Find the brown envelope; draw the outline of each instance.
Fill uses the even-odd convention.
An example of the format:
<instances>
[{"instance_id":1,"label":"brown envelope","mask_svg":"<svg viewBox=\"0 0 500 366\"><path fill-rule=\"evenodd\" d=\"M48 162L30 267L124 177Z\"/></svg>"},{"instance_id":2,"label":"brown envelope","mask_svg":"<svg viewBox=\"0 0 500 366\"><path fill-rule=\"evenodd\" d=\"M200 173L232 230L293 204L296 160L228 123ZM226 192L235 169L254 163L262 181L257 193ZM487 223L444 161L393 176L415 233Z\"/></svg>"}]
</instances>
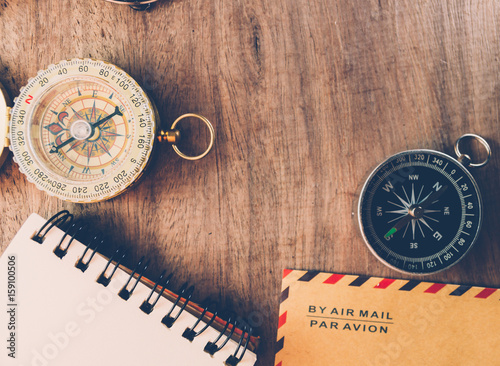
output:
<instances>
[{"instance_id":1,"label":"brown envelope","mask_svg":"<svg viewBox=\"0 0 500 366\"><path fill-rule=\"evenodd\" d=\"M500 365L500 293L497 289L424 282L416 280L401 280L327 273L311 271L285 270L283 278L275 366L313 366L352 365L360 366L419 365Z\"/></svg>"}]
</instances>

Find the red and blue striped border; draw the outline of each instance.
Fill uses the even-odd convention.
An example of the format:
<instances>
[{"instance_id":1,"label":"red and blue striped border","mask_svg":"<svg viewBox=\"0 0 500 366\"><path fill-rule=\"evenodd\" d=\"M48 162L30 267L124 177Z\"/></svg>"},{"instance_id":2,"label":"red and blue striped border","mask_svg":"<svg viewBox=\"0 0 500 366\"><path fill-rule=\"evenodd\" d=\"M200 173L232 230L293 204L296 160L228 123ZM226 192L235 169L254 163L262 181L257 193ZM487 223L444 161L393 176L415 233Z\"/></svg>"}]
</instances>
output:
<instances>
[{"instance_id":1,"label":"red and blue striped border","mask_svg":"<svg viewBox=\"0 0 500 366\"><path fill-rule=\"evenodd\" d=\"M416 280L408 280L403 286L398 289L401 291L410 291L420 284L423 283L429 284L428 288L424 290L424 293L430 293L434 294L437 293L447 286L455 286L451 284L437 283L432 283ZM386 289L394 283L397 279L383 278L373 287L379 289ZM373 277L367 276L362 276L360 275L355 278L348 286L360 287ZM303 282L308 282L315 278L321 271L307 271L297 280ZM339 282L340 280L349 275L337 274L330 274L332 275L322 282L324 283L333 285ZM498 290L494 288L485 288L475 296L475 298L486 299ZM448 295L453 296L461 296L474 286L461 285ZM281 298L281 302L287 299L289 294L289 286L286 289L282 291ZM283 277L284 278L293 271L288 269L284 270Z\"/></svg>"},{"instance_id":2,"label":"red and blue striped border","mask_svg":"<svg viewBox=\"0 0 500 366\"><path fill-rule=\"evenodd\" d=\"M408 292L414 290L419 284L425 284L426 286L422 293L433 294L442 293L442 290L448 286L457 286L452 284L436 283L428 282L417 280L408 280L397 290ZM398 280L389 278L380 278L373 288L376 289L383 289L394 288L394 283ZM469 285L460 285L447 295L457 297L464 295L472 288L479 288ZM322 282L323 284L334 285L347 276L352 278L352 275L338 274L331 274L327 279ZM371 278L377 277L365 276L360 275L355 277L348 285L354 287L361 287ZM483 288L480 292L473 297L480 299L487 299L493 295L498 289L492 288ZM319 271L308 271L296 280L302 282L309 282L315 278L322 272ZM280 304L289 299L290 289L290 285L281 292ZM276 343L275 350L275 354L282 350L284 346L285 337L283 335ZM287 310L280 315L278 323L278 329L284 326L287 320ZM283 272L283 279L295 270L285 269ZM275 365L278 366L283 366L282 360Z\"/></svg>"}]
</instances>

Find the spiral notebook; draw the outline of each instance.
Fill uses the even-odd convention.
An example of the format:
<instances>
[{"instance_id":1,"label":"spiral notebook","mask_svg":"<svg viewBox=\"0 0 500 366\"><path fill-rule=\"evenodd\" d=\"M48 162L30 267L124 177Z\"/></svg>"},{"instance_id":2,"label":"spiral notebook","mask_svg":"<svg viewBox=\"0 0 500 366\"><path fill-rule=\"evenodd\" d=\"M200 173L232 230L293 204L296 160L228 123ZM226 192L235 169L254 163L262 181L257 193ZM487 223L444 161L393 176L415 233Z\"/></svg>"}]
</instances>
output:
<instances>
[{"instance_id":1,"label":"spiral notebook","mask_svg":"<svg viewBox=\"0 0 500 366\"><path fill-rule=\"evenodd\" d=\"M131 270L119 265L124 256L119 250L109 259L99 254L96 247L103 241L97 236L86 245L72 239L77 230L73 224L67 234L54 225L73 218L66 211L47 221L36 214L31 215L21 228L0 259L0 318L1 366L43 366L174 365L182 366L207 365L251 366L255 364L254 339L249 328L228 319L224 321L217 316L215 311L200 307L190 300L193 287L182 286L179 296L168 289L169 276L164 271L156 283L145 279L143 275L148 263L143 259Z\"/></svg>"}]
</instances>

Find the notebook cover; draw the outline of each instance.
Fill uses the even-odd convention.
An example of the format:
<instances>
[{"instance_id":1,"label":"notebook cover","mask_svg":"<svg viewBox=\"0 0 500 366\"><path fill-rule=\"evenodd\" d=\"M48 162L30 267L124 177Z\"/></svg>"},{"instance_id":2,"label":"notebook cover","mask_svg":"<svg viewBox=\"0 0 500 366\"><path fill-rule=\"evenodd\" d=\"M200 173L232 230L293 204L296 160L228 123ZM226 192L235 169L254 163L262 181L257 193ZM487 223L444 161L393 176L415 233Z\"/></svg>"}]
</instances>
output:
<instances>
[{"instance_id":1,"label":"notebook cover","mask_svg":"<svg viewBox=\"0 0 500 366\"><path fill-rule=\"evenodd\" d=\"M332 365L384 366L391 365L500 365L500 291L491 288L435 283L419 281L348 275L285 269L283 276L275 366Z\"/></svg>"}]
</instances>

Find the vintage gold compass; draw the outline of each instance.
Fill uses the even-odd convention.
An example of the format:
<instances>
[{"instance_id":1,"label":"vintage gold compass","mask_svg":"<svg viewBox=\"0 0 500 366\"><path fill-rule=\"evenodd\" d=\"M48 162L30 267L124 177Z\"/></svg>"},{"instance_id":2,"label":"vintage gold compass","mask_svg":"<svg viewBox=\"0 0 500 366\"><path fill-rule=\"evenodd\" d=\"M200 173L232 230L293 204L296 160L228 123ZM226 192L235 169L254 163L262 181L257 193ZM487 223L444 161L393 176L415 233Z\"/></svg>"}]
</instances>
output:
<instances>
[{"instance_id":1,"label":"vintage gold compass","mask_svg":"<svg viewBox=\"0 0 500 366\"><path fill-rule=\"evenodd\" d=\"M0 87L0 138L1 164L7 154L4 144L11 149L22 173L40 189L61 199L74 202L94 202L109 199L123 192L141 176L150 159L158 129L159 119L154 104L137 82L124 71L109 63L91 59L72 59L51 65L29 81L14 101L14 106L9 109L7 94ZM178 118L173 124L171 130L158 132L157 140L170 142L179 155L190 160L200 159L210 151L214 140L214 130L207 118L194 114L187 114ZM180 151L175 144L180 139L180 132L174 129L181 119L194 116L205 123L210 132L210 143L205 152L198 156L187 156Z\"/></svg>"}]
</instances>

